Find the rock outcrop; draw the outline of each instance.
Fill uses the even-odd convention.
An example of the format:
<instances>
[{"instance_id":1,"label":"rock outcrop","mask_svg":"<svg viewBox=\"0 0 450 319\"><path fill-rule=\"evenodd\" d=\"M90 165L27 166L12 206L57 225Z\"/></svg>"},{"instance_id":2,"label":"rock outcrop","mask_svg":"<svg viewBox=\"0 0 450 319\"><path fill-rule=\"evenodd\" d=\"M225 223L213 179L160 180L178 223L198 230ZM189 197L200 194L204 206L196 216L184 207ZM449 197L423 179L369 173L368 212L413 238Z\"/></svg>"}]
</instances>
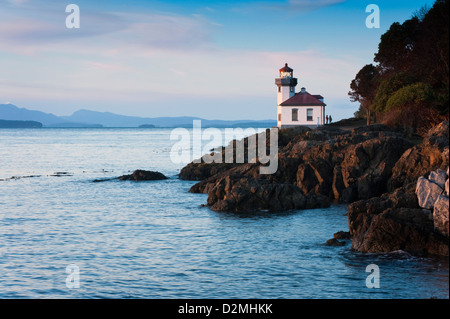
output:
<instances>
[{"instance_id":1,"label":"rock outcrop","mask_svg":"<svg viewBox=\"0 0 450 319\"><path fill-rule=\"evenodd\" d=\"M449 195L440 195L434 205L433 214L434 228L439 232L448 238L449 236Z\"/></svg>"},{"instance_id":2,"label":"rock outcrop","mask_svg":"<svg viewBox=\"0 0 450 319\"><path fill-rule=\"evenodd\" d=\"M447 167L447 171L440 169L430 172L428 179L424 177L419 177L416 190L419 201L419 206L425 208L431 209L433 213L434 229L448 238L449 236L449 197L448 188L449 178L448 173L449 171Z\"/></svg>"},{"instance_id":3,"label":"rock outcrop","mask_svg":"<svg viewBox=\"0 0 450 319\"><path fill-rule=\"evenodd\" d=\"M316 129L298 128L279 130L278 170L272 175L260 175L258 163L242 164L216 164L192 163L183 168L180 178L200 181L191 188L190 192L208 194L207 204L212 210L237 212L265 210L273 211L325 207L333 200L350 203L348 212L349 230L353 249L363 252L386 252L402 250L418 254L429 254L448 255L448 203L449 123L445 121L430 130L420 143L414 143L401 132L383 125L364 126L350 130L342 130L337 127L327 126ZM335 237L327 245L342 245Z\"/></svg>"},{"instance_id":4,"label":"rock outcrop","mask_svg":"<svg viewBox=\"0 0 450 319\"><path fill-rule=\"evenodd\" d=\"M350 234L352 238L352 248L362 252L387 252L397 250L403 250L418 254L434 254L448 256L449 231L448 226L448 189L448 155L449 139L448 122L446 121L430 130L421 143L406 150L392 168L392 173L388 180L388 192L379 197L357 201L349 205L348 217Z\"/></svg>"},{"instance_id":5,"label":"rock outcrop","mask_svg":"<svg viewBox=\"0 0 450 319\"><path fill-rule=\"evenodd\" d=\"M392 191L397 188L416 181L420 176L424 176L428 172L435 170L439 168L446 169L449 164L449 121L444 121L429 131L421 143L405 151L392 169L392 175L389 179L388 184L388 191Z\"/></svg>"},{"instance_id":6,"label":"rock outcrop","mask_svg":"<svg viewBox=\"0 0 450 319\"><path fill-rule=\"evenodd\" d=\"M248 178L244 177L237 179L227 176L218 180L208 193L208 199L207 204L212 210L219 211L248 212L265 210L272 211L283 211L295 209L302 209L324 207L328 207L330 203L328 198L322 195L309 194L305 195L299 188L292 184L288 183L275 183L269 180Z\"/></svg>"},{"instance_id":7,"label":"rock outcrop","mask_svg":"<svg viewBox=\"0 0 450 319\"><path fill-rule=\"evenodd\" d=\"M420 207L427 209L432 209L435 203L439 196L443 193L443 189L435 183L424 177L419 177L416 188L416 193L418 197L418 203Z\"/></svg>"},{"instance_id":8,"label":"rock outcrop","mask_svg":"<svg viewBox=\"0 0 450 319\"><path fill-rule=\"evenodd\" d=\"M448 239L434 231L433 221L431 212L418 208L389 208L379 213L371 215L361 211L357 222L352 219L350 231L352 235L352 248L358 251L379 253L382 252L389 252L397 250L402 250L416 254L431 254L448 256ZM352 209L352 216L356 214L356 210Z\"/></svg>"},{"instance_id":9,"label":"rock outcrop","mask_svg":"<svg viewBox=\"0 0 450 319\"><path fill-rule=\"evenodd\" d=\"M160 172L141 170L136 170L130 175L125 175L118 177L118 179L124 181L128 180L139 181L162 180L167 179L167 177L161 173Z\"/></svg>"},{"instance_id":10,"label":"rock outcrop","mask_svg":"<svg viewBox=\"0 0 450 319\"><path fill-rule=\"evenodd\" d=\"M352 249L364 252L387 252L397 250L402 250L417 254L432 254L448 256L449 231L448 216L448 197L440 186L432 181L436 180L441 182L448 177L445 171L439 170L427 174L431 180L421 176L416 183L411 183L397 189L391 193L386 193L380 197L355 202L349 205L349 228L352 239Z\"/></svg>"},{"instance_id":11,"label":"rock outcrop","mask_svg":"<svg viewBox=\"0 0 450 319\"><path fill-rule=\"evenodd\" d=\"M357 128L349 131L343 131L336 127L327 126L312 130L303 127L279 130L278 170L273 175L259 175L259 164L216 163L212 164L200 163L190 163L182 169L179 175L181 179L201 181L192 187L190 191L209 194L208 205L214 210L235 210L251 208L250 202L242 199L251 195L253 199L260 194L277 194L275 198L282 202L274 205L274 198L269 199L264 206L259 199L255 209L283 210L288 209L299 209L304 207L298 200L300 194L309 200L305 207L314 208L315 199L320 197L317 207L322 207L331 200L350 202L360 199L366 199L380 195L387 191L387 183L395 164L405 151L414 145L403 134L383 125L373 125L373 126ZM220 197L210 192L222 189ZM230 186L226 188L220 186L224 183ZM250 187L256 191L250 193ZM238 189L243 196L237 194ZM227 183L223 180L228 176ZM296 199L291 199L291 193ZM253 183L250 179L257 180Z\"/></svg>"},{"instance_id":12,"label":"rock outcrop","mask_svg":"<svg viewBox=\"0 0 450 319\"><path fill-rule=\"evenodd\" d=\"M236 166L238 164L228 163L191 163L186 166L182 168L179 174L179 178L185 180L201 181L206 179L214 175L218 174Z\"/></svg>"}]
</instances>

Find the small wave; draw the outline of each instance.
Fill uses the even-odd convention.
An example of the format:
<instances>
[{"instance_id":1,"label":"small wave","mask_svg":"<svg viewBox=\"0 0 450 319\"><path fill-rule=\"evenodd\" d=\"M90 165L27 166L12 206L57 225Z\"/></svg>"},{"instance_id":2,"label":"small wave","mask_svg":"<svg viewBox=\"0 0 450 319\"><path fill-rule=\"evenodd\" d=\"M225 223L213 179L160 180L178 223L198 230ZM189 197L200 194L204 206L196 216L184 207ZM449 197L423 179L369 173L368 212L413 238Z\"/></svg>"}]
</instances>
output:
<instances>
[{"instance_id":1,"label":"small wave","mask_svg":"<svg viewBox=\"0 0 450 319\"><path fill-rule=\"evenodd\" d=\"M396 251L392 251L385 254L388 256L392 256L403 257L409 257L413 256L409 253L403 250L394 250Z\"/></svg>"},{"instance_id":2,"label":"small wave","mask_svg":"<svg viewBox=\"0 0 450 319\"><path fill-rule=\"evenodd\" d=\"M41 177L41 175L29 175L25 176L14 176L7 178L4 179L0 179L0 181L18 180L21 179L28 178L32 178Z\"/></svg>"},{"instance_id":3,"label":"small wave","mask_svg":"<svg viewBox=\"0 0 450 319\"><path fill-rule=\"evenodd\" d=\"M67 176L73 176L73 173L67 172L55 172L49 176L52 176L56 177Z\"/></svg>"}]
</instances>

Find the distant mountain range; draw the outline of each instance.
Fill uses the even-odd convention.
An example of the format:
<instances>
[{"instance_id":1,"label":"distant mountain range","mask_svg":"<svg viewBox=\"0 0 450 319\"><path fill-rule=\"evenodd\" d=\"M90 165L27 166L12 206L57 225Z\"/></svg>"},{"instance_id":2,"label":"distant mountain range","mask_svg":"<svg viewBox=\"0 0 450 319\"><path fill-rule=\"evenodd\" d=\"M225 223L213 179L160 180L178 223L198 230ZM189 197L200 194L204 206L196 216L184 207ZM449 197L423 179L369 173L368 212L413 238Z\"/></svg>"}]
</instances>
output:
<instances>
[{"instance_id":1,"label":"distant mountain range","mask_svg":"<svg viewBox=\"0 0 450 319\"><path fill-rule=\"evenodd\" d=\"M57 116L53 114L39 111L20 108L12 104L0 104L0 119L12 121L34 121L42 123L43 127L153 127L192 127L193 120L201 120L202 127L269 127L277 125L275 120L263 120L259 121L249 120L237 120L233 121L219 120L208 120L197 117L162 117L150 118L121 115L108 112L101 112L86 110L80 110L75 112L70 116Z\"/></svg>"}]
</instances>

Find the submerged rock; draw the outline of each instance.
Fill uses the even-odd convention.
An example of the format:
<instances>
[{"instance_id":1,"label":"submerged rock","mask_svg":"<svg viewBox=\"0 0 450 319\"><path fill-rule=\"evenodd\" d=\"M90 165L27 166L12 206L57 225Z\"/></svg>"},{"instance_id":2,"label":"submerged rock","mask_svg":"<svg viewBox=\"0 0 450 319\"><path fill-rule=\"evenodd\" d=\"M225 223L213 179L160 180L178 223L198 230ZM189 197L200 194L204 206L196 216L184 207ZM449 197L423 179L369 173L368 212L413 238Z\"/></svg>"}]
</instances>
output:
<instances>
[{"instance_id":1,"label":"submerged rock","mask_svg":"<svg viewBox=\"0 0 450 319\"><path fill-rule=\"evenodd\" d=\"M159 172L153 171L140 170L136 170L130 175L125 175L118 177L118 179L124 181L128 180L139 181L162 180L164 180L168 178L163 174Z\"/></svg>"},{"instance_id":2,"label":"submerged rock","mask_svg":"<svg viewBox=\"0 0 450 319\"><path fill-rule=\"evenodd\" d=\"M103 179L96 179L91 182L95 183L99 183L113 180L118 179L119 178L105 178Z\"/></svg>"}]
</instances>

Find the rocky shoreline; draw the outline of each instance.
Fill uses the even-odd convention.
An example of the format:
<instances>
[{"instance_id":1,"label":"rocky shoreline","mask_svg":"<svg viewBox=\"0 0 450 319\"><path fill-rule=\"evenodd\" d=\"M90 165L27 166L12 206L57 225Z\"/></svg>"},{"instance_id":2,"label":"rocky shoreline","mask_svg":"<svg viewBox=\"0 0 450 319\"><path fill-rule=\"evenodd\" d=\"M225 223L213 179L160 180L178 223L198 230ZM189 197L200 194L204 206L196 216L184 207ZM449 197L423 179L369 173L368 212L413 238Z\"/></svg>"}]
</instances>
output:
<instances>
[{"instance_id":1,"label":"rocky shoreline","mask_svg":"<svg viewBox=\"0 0 450 319\"><path fill-rule=\"evenodd\" d=\"M384 252L402 250L417 254L434 254L448 256L448 178L449 150L449 123L445 121L435 127L419 142L410 138L399 130L382 125L361 126L352 129L342 128L337 125L321 127L313 130L301 127L278 130L278 169L275 174L263 175L259 173L260 163L190 163L180 171L179 179L198 181L189 192L208 194L207 204L212 210L233 212L278 211L328 207L332 201L349 203L349 230L353 249L363 252ZM438 205L426 208L420 207L418 198L424 197L417 186L419 178L429 179L429 175L439 173L447 180L447 186L441 187Z\"/></svg>"}]
</instances>

